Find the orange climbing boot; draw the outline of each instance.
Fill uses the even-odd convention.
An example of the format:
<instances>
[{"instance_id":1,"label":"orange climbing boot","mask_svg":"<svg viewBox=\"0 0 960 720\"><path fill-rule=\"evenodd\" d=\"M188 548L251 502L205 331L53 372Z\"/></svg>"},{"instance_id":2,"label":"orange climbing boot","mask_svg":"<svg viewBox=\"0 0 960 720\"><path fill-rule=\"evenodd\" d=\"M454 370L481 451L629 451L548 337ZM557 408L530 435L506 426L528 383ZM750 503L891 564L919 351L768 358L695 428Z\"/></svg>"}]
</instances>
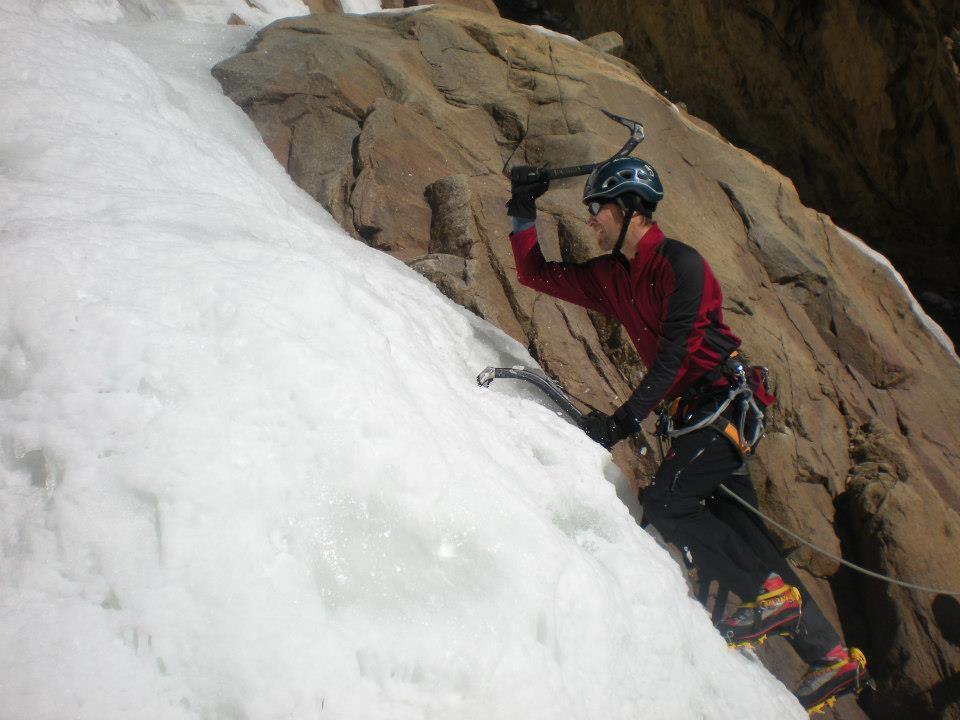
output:
<instances>
[{"instance_id":1,"label":"orange climbing boot","mask_svg":"<svg viewBox=\"0 0 960 720\"><path fill-rule=\"evenodd\" d=\"M785 584L779 575L771 574L763 584L760 594L752 601L743 603L729 616L720 622L718 628L731 648L763 643L770 633L790 634L796 627L800 618L802 601L800 592L796 587Z\"/></svg>"},{"instance_id":2,"label":"orange climbing boot","mask_svg":"<svg viewBox=\"0 0 960 720\"><path fill-rule=\"evenodd\" d=\"M838 697L850 693L859 694L867 685L872 685L872 681L866 670L866 658L858 648L845 649L839 644L820 661L812 665L802 681L795 695L811 716L824 711L828 707L833 707Z\"/></svg>"}]
</instances>

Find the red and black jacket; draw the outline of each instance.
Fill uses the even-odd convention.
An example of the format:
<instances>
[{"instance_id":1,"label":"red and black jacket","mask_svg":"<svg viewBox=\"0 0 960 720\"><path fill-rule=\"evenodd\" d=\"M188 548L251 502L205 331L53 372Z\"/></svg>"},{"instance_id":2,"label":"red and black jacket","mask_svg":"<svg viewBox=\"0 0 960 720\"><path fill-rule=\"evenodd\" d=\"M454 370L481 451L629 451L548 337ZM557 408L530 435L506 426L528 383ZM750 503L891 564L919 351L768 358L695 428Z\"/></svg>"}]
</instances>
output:
<instances>
[{"instance_id":1,"label":"red and black jacket","mask_svg":"<svg viewBox=\"0 0 960 720\"><path fill-rule=\"evenodd\" d=\"M540 249L535 226L511 234L518 280L523 285L614 318L622 323L648 370L640 385L616 414L618 421L636 425L663 399L676 397L716 368L741 342L723 322L721 288L705 259L693 247L669 238L654 224L640 240L635 257L628 263L622 255L604 255L581 264L546 261Z\"/></svg>"}]
</instances>

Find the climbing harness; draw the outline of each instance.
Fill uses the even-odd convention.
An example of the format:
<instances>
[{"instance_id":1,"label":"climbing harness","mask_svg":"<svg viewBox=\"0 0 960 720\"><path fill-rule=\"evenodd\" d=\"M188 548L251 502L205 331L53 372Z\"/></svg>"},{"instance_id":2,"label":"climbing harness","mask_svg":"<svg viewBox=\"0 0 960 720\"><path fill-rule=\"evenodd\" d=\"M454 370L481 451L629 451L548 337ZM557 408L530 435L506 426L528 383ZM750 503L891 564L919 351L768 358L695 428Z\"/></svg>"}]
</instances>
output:
<instances>
[{"instance_id":1,"label":"climbing harness","mask_svg":"<svg viewBox=\"0 0 960 720\"><path fill-rule=\"evenodd\" d=\"M734 351L721 365L718 373L708 375L699 387L662 406L658 414L656 434L660 442L673 439L707 428L715 430L731 442L743 456L748 456L753 454L765 431L765 415L763 409L773 403L774 398L767 385L767 368L747 365L741 353ZM723 376L729 385L716 389L709 387ZM711 402L697 403L705 394L713 398L713 409L705 410Z\"/></svg>"}]
</instances>

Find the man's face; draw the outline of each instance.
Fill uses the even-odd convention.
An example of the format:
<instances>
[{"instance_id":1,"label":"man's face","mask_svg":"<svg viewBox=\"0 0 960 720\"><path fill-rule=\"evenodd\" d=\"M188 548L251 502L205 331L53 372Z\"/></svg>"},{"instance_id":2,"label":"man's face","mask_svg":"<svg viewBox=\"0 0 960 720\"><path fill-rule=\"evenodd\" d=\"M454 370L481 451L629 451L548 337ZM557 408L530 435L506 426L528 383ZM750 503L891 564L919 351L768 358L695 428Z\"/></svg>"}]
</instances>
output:
<instances>
[{"instance_id":1,"label":"man's face","mask_svg":"<svg viewBox=\"0 0 960 720\"><path fill-rule=\"evenodd\" d=\"M612 251L620 232L623 217L620 209L615 203L607 202L601 204L597 213L588 219L588 225L594 232L601 250L605 252Z\"/></svg>"}]
</instances>

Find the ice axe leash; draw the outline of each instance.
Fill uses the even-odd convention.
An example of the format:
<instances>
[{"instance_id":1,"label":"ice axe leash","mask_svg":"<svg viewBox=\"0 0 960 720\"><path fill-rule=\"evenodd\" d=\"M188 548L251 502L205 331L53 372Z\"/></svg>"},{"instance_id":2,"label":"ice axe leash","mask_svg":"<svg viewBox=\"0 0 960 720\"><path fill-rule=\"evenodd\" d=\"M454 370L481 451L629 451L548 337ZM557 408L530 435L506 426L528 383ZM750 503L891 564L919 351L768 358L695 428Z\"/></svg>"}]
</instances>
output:
<instances>
[{"instance_id":1,"label":"ice axe leash","mask_svg":"<svg viewBox=\"0 0 960 720\"><path fill-rule=\"evenodd\" d=\"M493 380L500 378L508 378L526 381L534 385L548 396L574 424L581 428L584 414L577 409L563 389L552 379L544 375L528 370L521 366L508 368L487 367L477 377L478 384L482 387L489 387ZM837 556L809 541L790 529L766 515L721 483L719 489L750 512L756 515L796 540L824 556L857 572L882 581L910 589L933 594L960 597L960 591L956 591L908 583L868 569Z\"/></svg>"},{"instance_id":2,"label":"ice axe leash","mask_svg":"<svg viewBox=\"0 0 960 720\"><path fill-rule=\"evenodd\" d=\"M607 117L627 127L630 132L630 136L626 142L616 153L606 160L598 162L557 168L530 168L523 166L516 166L510 170L510 179L515 182L531 183L546 180L552 180L590 174L598 166L616 158L628 156L638 144L644 140L645 136L643 125L639 122L612 113L604 109L600 109Z\"/></svg>"}]
</instances>

